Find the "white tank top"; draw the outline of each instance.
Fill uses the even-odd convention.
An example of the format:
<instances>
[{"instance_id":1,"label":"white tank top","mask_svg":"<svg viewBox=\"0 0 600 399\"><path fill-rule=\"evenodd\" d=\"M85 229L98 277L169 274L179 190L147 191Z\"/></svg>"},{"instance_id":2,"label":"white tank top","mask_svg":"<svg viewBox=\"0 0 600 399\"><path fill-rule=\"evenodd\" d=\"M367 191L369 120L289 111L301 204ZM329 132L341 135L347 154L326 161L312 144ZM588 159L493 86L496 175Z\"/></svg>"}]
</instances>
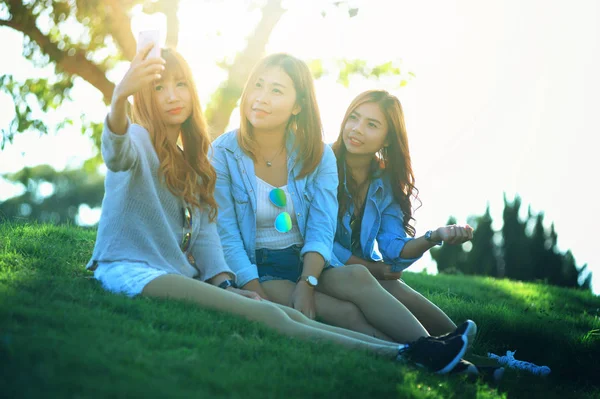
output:
<instances>
[{"instance_id":1,"label":"white tank top","mask_svg":"<svg viewBox=\"0 0 600 399\"><path fill-rule=\"evenodd\" d=\"M269 198L269 194L275 187L257 177L257 202L256 223L257 227L256 234L256 249L266 248L267 249L283 249L297 244L303 245L303 239L298 227L294 209L293 202L286 186L280 187L284 192L287 200L285 208L279 208L272 203ZM284 234L275 229L274 224L276 217L285 210L290 214L292 222L292 229Z\"/></svg>"}]
</instances>

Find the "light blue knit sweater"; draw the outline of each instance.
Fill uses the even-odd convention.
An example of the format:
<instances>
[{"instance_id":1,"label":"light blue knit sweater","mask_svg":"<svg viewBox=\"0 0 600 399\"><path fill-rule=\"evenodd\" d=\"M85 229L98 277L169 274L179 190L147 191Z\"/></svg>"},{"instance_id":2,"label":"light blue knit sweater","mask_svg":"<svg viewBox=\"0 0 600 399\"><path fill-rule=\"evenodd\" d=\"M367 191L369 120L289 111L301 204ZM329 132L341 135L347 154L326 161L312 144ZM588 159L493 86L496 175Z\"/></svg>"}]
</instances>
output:
<instances>
[{"instance_id":1,"label":"light blue knit sweater","mask_svg":"<svg viewBox=\"0 0 600 399\"><path fill-rule=\"evenodd\" d=\"M196 268L191 264L180 248L183 235L183 200L173 195L158 174L159 161L147 130L137 124L130 124L126 134L118 135L111 132L105 122L102 138L101 152L108 169L105 181L105 192L94 251L91 259L86 267L91 268L98 262L125 261L141 261L159 269L205 281L224 271L235 276L226 263L215 223L209 223L208 211L194 209L190 252L196 260Z\"/></svg>"}]
</instances>

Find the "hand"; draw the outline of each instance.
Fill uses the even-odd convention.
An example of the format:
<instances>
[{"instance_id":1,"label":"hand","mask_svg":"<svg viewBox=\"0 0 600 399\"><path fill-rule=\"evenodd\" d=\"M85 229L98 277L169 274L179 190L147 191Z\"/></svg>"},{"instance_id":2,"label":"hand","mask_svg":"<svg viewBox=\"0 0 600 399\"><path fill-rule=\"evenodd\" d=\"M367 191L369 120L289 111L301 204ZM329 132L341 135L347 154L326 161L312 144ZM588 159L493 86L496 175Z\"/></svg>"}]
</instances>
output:
<instances>
[{"instance_id":1,"label":"hand","mask_svg":"<svg viewBox=\"0 0 600 399\"><path fill-rule=\"evenodd\" d=\"M269 300L269 299L258 280L259 279L255 279L250 281L240 288L244 290L253 291L258 294L261 298L265 300Z\"/></svg>"},{"instance_id":2,"label":"hand","mask_svg":"<svg viewBox=\"0 0 600 399\"><path fill-rule=\"evenodd\" d=\"M154 46L154 43L149 43L134 57L127 72L115 89L115 93L113 97L113 101L116 99L122 100L134 94L142 88L152 82L161 78L161 74L164 70L165 60L161 58L157 58L145 59L148 54Z\"/></svg>"},{"instance_id":3,"label":"hand","mask_svg":"<svg viewBox=\"0 0 600 399\"><path fill-rule=\"evenodd\" d=\"M290 307L291 307L299 311L309 318L314 319L316 314L315 310L314 287L309 286L307 282L301 280L297 283L295 288L291 295L290 302Z\"/></svg>"},{"instance_id":4,"label":"hand","mask_svg":"<svg viewBox=\"0 0 600 399\"><path fill-rule=\"evenodd\" d=\"M373 276L378 280L397 280L401 278L402 272L392 272L391 265L381 262L369 262L369 265L367 267Z\"/></svg>"},{"instance_id":5,"label":"hand","mask_svg":"<svg viewBox=\"0 0 600 399\"><path fill-rule=\"evenodd\" d=\"M230 287L229 286L226 290L244 297L251 299L260 301L261 300L262 300L261 296L257 293L253 291L246 290Z\"/></svg>"},{"instance_id":6,"label":"hand","mask_svg":"<svg viewBox=\"0 0 600 399\"><path fill-rule=\"evenodd\" d=\"M451 245L456 244L461 244L472 239L473 237L473 228L467 224L466 226L451 225L443 227L438 228L435 232L437 236L434 240L439 240Z\"/></svg>"}]
</instances>

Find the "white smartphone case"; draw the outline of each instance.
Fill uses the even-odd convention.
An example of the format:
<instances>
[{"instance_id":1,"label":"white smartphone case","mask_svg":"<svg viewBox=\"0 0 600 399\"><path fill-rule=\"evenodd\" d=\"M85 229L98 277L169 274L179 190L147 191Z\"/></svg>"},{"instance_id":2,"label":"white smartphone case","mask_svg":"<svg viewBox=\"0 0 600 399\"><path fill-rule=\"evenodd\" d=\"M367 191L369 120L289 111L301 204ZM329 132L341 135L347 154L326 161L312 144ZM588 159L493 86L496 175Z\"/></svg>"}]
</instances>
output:
<instances>
[{"instance_id":1,"label":"white smartphone case","mask_svg":"<svg viewBox=\"0 0 600 399\"><path fill-rule=\"evenodd\" d=\"M146 59L155 58L160 58L159 30L146 30L139 33L137 44L137 52L143 49L146 45L150 43L154 43L154 47L150 51Z\"/></svg>"}]
</instances>

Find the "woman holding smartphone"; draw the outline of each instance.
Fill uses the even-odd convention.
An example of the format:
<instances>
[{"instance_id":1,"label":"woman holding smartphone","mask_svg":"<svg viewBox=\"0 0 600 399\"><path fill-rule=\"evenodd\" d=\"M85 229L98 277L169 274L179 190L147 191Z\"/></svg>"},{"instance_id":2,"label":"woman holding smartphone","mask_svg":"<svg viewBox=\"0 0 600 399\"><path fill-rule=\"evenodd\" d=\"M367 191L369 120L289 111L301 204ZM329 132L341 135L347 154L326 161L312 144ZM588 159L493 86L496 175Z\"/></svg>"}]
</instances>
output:
<instances>
[{"instance_id":1,"label":"woman holding smartphone","mask_svg":"<svg viewBox=\"0 0 600 399\"><path fill-rule=\"evenodd\" d=\"M94 252L87 267L107 291L133 296L140 295L189 301L203 308L227 312L260 322L284 334L305 339L325 340L355 350L366 350L391 359L406 359L423 365L436 372L446 372L447 367L455 361L458 343L438 345L441 350L431 357L424 349L433 347L422 340L405 346L399 345L313 321L293 309L262 301L256 293L236 288L235 276L225 261L216 228L217 206L214 196L216 174L208 160L209 137L190 69L184 59L173 50L162 50L160 58L145 59L154 45L150 44L137 54L123 80L117 85L102 135L102 154L108 170L105 182L105 193ZM126 117L126 101L133 94L132 122Z\"/></svg>"}]
</instances>

